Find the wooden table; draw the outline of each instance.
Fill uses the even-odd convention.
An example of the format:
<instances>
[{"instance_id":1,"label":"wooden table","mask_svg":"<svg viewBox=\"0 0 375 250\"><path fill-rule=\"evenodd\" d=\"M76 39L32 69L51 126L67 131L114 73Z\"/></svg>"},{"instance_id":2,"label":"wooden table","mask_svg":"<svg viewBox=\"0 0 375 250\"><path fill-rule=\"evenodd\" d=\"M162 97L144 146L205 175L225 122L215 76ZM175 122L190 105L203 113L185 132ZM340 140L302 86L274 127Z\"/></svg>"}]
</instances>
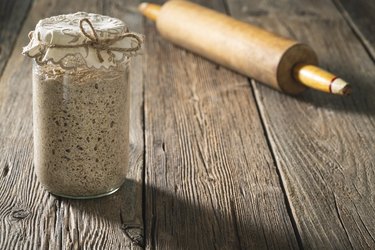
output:
<instances>
[{"instance_id":1,"label":"wooden table","mask_svg":"<svg viewBox=\"0 0 375 250\"><path fill-rule=\"evenodd\" d=\"M196 1L201 4L281 34L310 44L318 53L321 65L352 83L354 91L350 97L338 97L310 90L297 97L282 94L164 41L157 33L154 24L141 17L135 10L140 1L132 0L95 1L75 0L64 1L52 0L3 0L0 4L0 77L0 249L137 249L143 246L149 249L261 249L265 248L364 249L375 249L375 24L375 1L333 0L263 0L226 0ZM80 10L101 13L119 18L127 22L131 29L146 34L144 54L132 62L131 152L128 179L120 191L110 197L87 201L71 200L55 197L44 191L36 179L33 167L31 84L31 60L21 55L21 47L28 43L27 34L41 18Z\"/></svg>"}]
</instances>

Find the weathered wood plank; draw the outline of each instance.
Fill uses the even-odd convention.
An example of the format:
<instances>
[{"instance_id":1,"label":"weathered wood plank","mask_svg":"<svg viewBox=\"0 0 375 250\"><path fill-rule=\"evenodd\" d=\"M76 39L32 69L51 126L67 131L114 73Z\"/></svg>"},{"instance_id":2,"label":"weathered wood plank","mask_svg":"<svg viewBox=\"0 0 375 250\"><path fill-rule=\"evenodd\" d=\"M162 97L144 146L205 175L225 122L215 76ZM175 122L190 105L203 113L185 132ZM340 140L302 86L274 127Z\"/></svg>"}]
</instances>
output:
<instances>
[{"instance_id":1,"label":"weathered wood plank","mask_svg":"<svg viewBox=\"0 0 375 250\"><path fill-rule=\"evenodd\" d=\"M332 0L346 19L348 23L352 28L366 48L371 57L375 62L375 13L375 1L357 0Z\"/></svg>"},{"instance_id":2,"label":"weathered wood plank","mask_svg":"<svg viewBox=\"0 0 375 250\"><path fill-rule=\"evenodd\" d=\"M31 60L20 55L22 46L28 43L27 33L33 29L38 20L44 17L68 12L85 11L103 13L131 21L134 28L140 30L141 19L128 11L125 6L135 6L135 1L114 1L110 3L99 1L77 1L38 0L34 4L23 27L0 83L0 190L2 194L0 198L0 249L96 249L114 249L135 248L142 243L142 171L143 167L142 96L142 75L139 69L135 70L131 76L133 88L132 92L131 129L131 150L129 178L120 191L109 197L88 201L78 201L56 198L44 191L37 181L34 172L32 162L32 130L31 107ZM137 60L133 66L141 68L141 61Z\"/></svg>"},{"instance_id":3,"label":"weathered wood plank","mask_svg":"<svg viewBox=\"0 0 375 250\"><path fill-rule=\"evenodd\" d=\"M172 45L157 34L153 23L147 22L145 30L146 36L145 100L146 184L146 249L230 249L299 248L288 213L274 163L264 136L253 96L246 78L215 65L201 58ZM206 5L223 7L219 1L205 2Z\"/></svg>"},{"instance_id":4,"label":"weathered wood plank","mask_svg":"<svg viewBox=\"0 0 375 250\"><path fill-rule=\"evenodd\" d=\"M143 79L144 57L141 55L136 57L132 60L130 77L131 85L131 99L130 122L130 149L129 170L127 176L127 180L124 186L125 192L122 193L125 197L124 208L122 211L123 229L127 235L138 245L143 246L144 242L143 202L144 154L144 126ZM132 31L143 34L143 17L137 12L137 7L141 0L128 0L126 1L113 1L107 2L104 6L104 13L124 20Z\"/></svg>"},{"instance_id":5,"label":"weathered wood plank","mask_svg":"<svg viewBox=\"0 0 375 250\"><path fill-rule=\"evenodd\" d=\"M299 97L290 97L253 82L256 98L287 194L301 239L304 247L320 249L331 248L339 249L358 248L373 249L375 245L375 176L374 172L375 152L375 104L373 100L375 72L374 64L359 41L330 0L306 1L289 0L273 1L269 0L263 1L250 0L246 1L228 1L230 12L233 16L276 32L311 44L318 54L323 67L335 72L352 83L354 90L352 96L345 98L309 91Z\"/></svg>"},{"instance_id":6,"label":"weathered wood plank","mask_svg":"<svg viewBox=\"0 0 375 250\"><path fill-rule=\"evenodd\" d=\"M23 22L27 14L31 4L33 0L11 0L13 1L2 0L0 3L0 77L2 74L5 66L13 49L15 42L21 28Z\"/></svg>"}]
</instances>

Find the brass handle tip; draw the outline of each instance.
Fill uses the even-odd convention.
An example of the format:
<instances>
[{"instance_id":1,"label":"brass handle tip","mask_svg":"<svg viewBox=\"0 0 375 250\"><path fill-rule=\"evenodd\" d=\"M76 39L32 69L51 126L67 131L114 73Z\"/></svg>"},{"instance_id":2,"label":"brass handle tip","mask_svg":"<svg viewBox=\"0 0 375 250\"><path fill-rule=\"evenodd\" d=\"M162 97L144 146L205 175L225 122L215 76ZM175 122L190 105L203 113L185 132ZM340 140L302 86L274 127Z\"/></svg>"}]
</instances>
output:
<instances>
[{"instance_id":1,"label":"brass handle tip","mask_svg":"<svg viewBox=\"0 0 375 250\"><path fill-rule=\"evenodd\" d=\"M297 81L306 86L323 92L339 95L349 95L351 92L351 86L347 82L331 73L324 70L314 65L299 64L294 67L293 72L294 77Z\"/></svg>"},{"instance_id":2,"label":"brass handle tip","mask_svg":"<svg viewBox=\"0 0 375 250\"><path fill-rule=\"evenodd\" d=\"M160 5L152 4L153 3L142 2L138 7L139 12L146 17L152 21L156 21L157 18L159 14L160 10Z\"/></svg>"}]
</instances>

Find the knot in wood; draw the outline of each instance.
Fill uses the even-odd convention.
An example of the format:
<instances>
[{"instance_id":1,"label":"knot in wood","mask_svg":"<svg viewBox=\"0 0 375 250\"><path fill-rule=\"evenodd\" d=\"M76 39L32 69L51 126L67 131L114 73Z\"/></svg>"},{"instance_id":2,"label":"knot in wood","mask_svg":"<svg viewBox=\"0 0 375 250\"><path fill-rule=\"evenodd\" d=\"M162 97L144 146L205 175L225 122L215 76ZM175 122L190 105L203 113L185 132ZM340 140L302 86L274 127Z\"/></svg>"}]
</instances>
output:
<instances>
[{"instance_id":1,"label":"knot in wood","mask_svg":"<svg viewBox=\"0 0 375 250\"><path fill-rule=\"evenodd\" d=\"M14 209L11 214L12 218L19 220L21 220L27 217L30 213L28 210L20 208L16 208L18 209Z\"/></svg>"}]
</instances>

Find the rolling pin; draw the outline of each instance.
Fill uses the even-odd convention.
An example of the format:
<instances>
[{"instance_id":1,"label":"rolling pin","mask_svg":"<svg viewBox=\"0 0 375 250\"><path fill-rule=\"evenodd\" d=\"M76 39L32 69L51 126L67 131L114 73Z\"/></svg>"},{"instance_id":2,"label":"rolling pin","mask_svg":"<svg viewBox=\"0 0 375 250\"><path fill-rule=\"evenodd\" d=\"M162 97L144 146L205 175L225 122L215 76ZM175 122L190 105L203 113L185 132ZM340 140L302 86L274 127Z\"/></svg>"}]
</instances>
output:
<instances>
[{"instance_id":1,"label":"rolling pin","mask_svg":"<svg viewBox=\"0 0 375 250\"><path fill-rule=\"evenodd\" d=\"M316 66L318 62L316 53L308 45L281 37L255 26L242 22L220 13L187 1L171 0L161 6L149 3L141 3L138 10L148 18L156 22L156 26L161 36L177 45L185 48L228 68L255 79L273 88L289 94L298 94L308 87L332 94L345 95L349 94L351 90L350 85L340 78Z\"/></svg>"}]
</instances>

